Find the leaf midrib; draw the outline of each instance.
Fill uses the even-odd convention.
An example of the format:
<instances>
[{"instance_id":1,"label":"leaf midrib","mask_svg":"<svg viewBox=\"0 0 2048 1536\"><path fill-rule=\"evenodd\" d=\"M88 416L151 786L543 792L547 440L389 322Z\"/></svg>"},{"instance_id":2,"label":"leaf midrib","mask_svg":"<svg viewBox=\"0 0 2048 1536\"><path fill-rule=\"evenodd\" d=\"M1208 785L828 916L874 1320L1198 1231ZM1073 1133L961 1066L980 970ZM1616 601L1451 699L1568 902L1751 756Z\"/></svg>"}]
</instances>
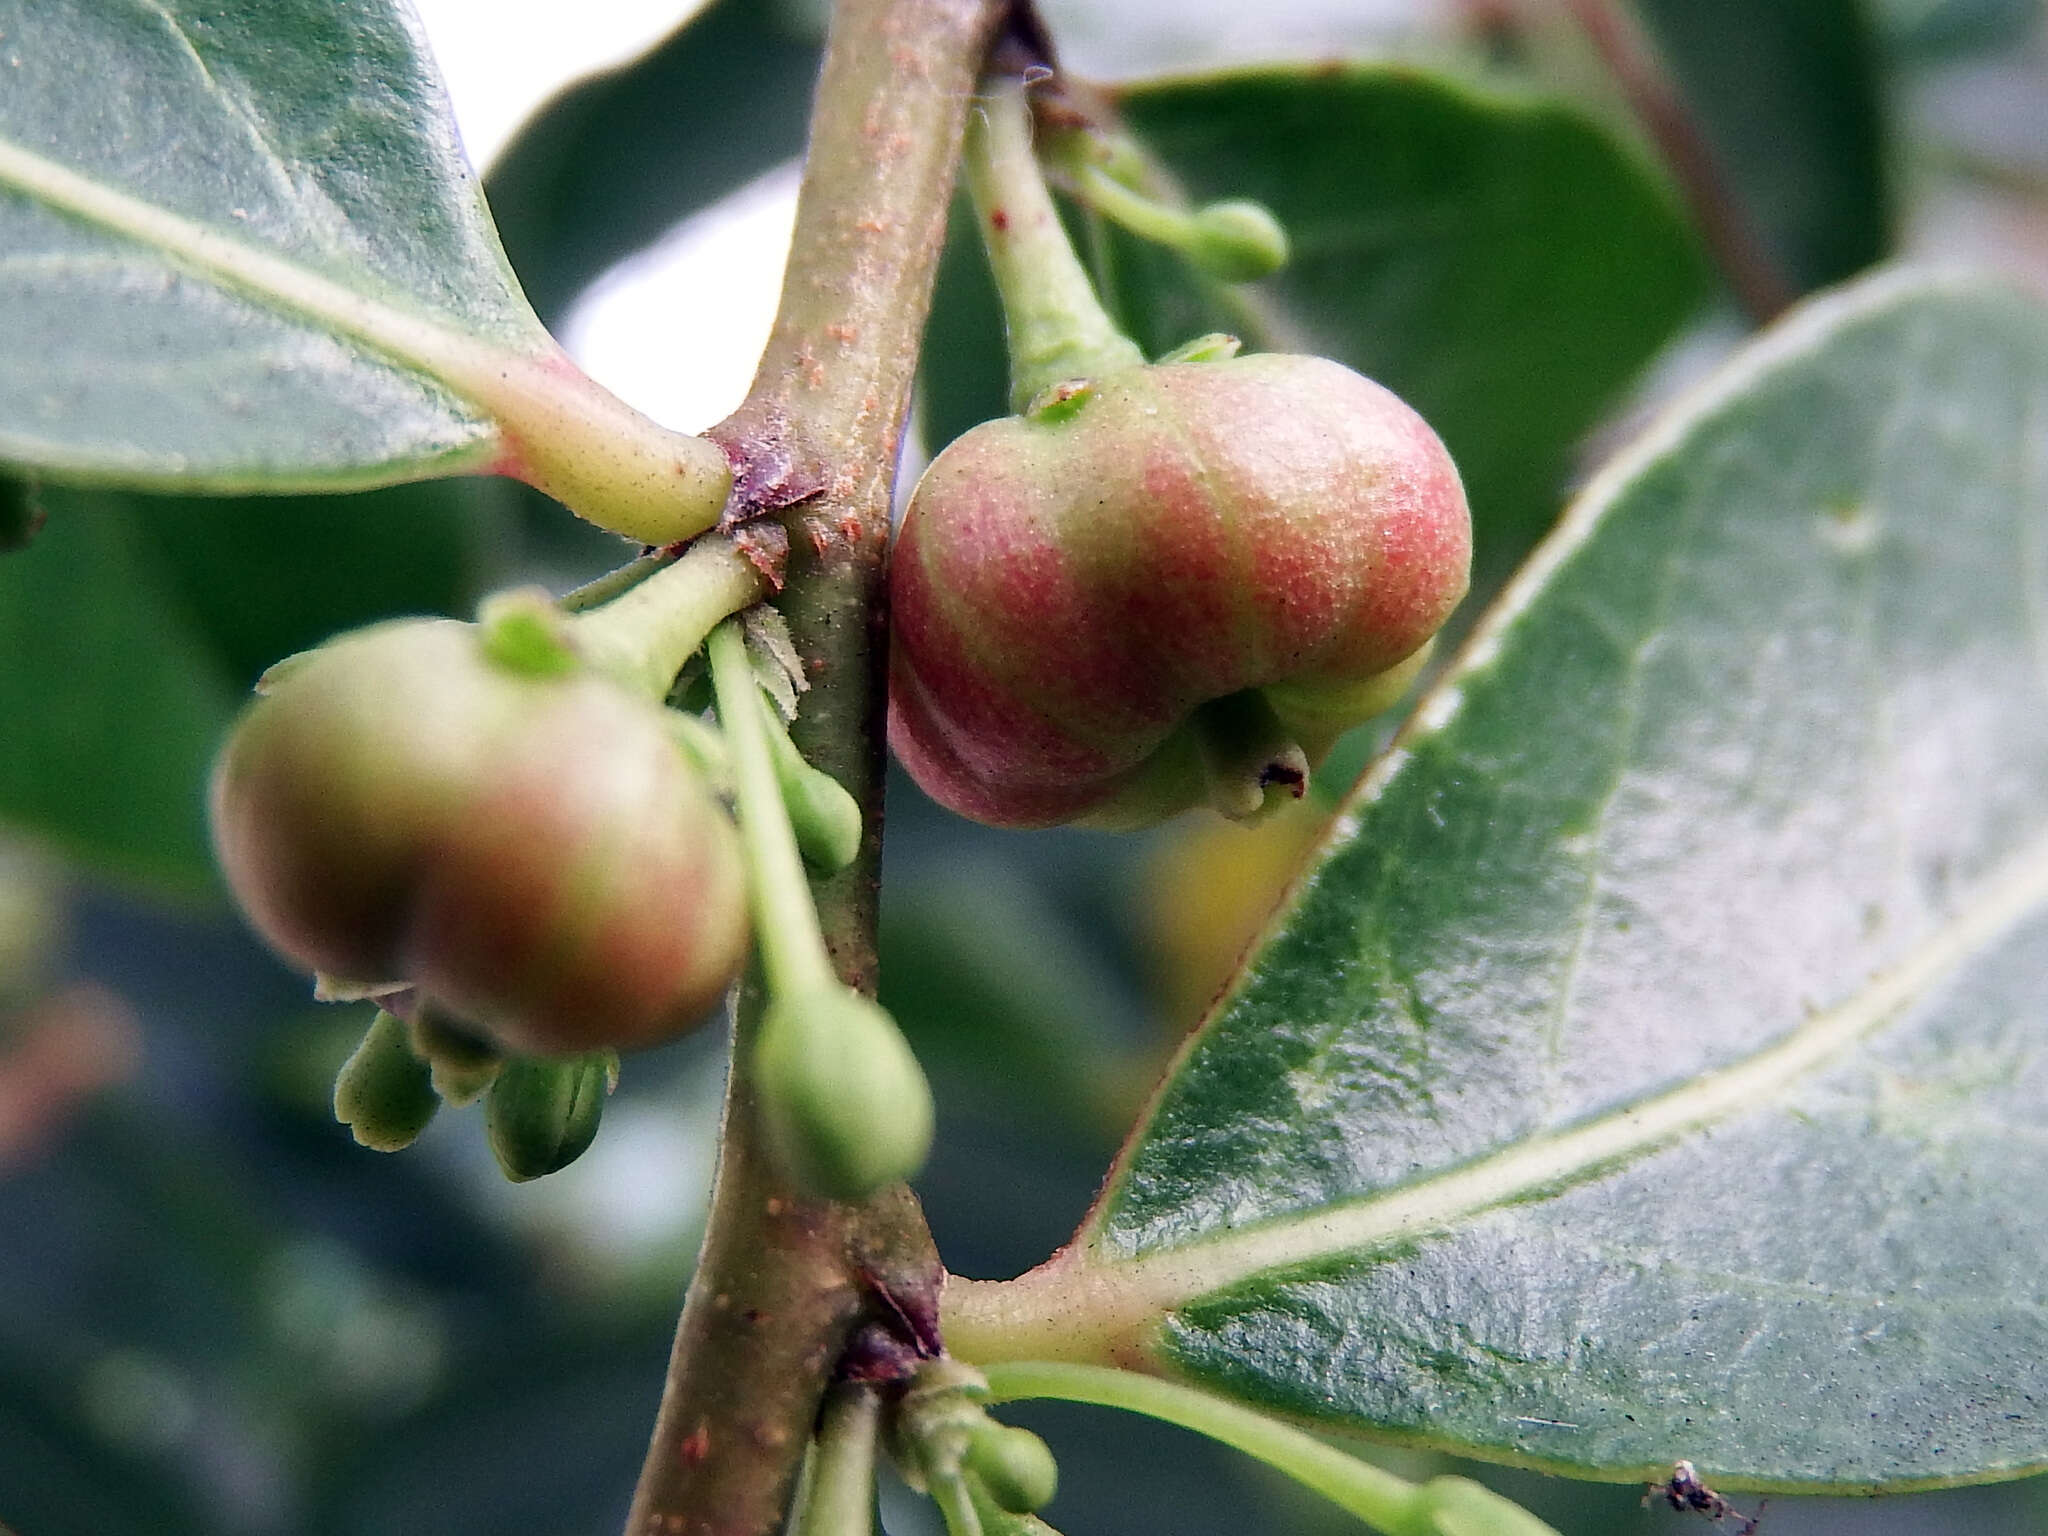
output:
<instances>
[{"instance_id":1,"label":"leaf midrib","mask_svg":"<svg viewBox=\"0 0 2048 1536\"><path fill-rule=\"evenodd\" d=\"M300 264L76 172L5 137L0 137L0 189L139 245L157 257L216 284L323 327L428 376L472 400L491 394L491 380L504 378L509 366L531 367L535 360L350 288Z\"/></svg>"}]
</instances>

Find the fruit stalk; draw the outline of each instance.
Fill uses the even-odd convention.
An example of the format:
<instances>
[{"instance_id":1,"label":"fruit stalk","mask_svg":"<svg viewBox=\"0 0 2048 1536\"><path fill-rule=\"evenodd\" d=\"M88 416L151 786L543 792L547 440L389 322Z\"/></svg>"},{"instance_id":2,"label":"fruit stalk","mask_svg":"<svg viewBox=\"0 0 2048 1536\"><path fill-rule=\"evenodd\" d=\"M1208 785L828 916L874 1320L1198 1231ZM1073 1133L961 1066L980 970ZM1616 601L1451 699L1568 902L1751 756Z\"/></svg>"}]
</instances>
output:
<instances>
[{"instance_id":1,"label":"fruit stalk","mask_svg":"<svg viewBox=\"0 0 2048 1536\"><path fill-rule=\"evenodd\" d=\"M1108 317L1061 223L1034 152L1030 111L1021 82L992 78L969 119L962 166L1004 310L1011 363L1011 408L1020 412L1042 391L1064 382L1142 364L1143 352Z\"/></svg>"},{"instance_id":2,"label":"fruit stalk","mask_svg":"<svg viewBox=\"0 0 2048 1536\"><path fill-rule=\"evenodd\" d=\"M826 950L797 845L782 798L759 691L738 625L727 622L713 633L707 646L720 720L733 762L740 828L749 872L748 884L762 969L771 995L792 996L829 991L839 985Z\"/></svg>"},{"instance_id":3,"label":"fruit stalk","mask_svg":"<svg viewBox=\"0 0 2048 1536\"><path fill-rule=\"evenodd\" d=\"M665 698L683 666L719 621L762 598L766 583L759 572L731 541L716 537L697 540L675 561L601 606L571 616L566 623L577 649L587 661L628 687L658 701Z\"/></svg>"},{"instance_id":4,"label":"fruit stalk","mask_svg":"<svg viewBox=\"0 0 2048 1536\"><path fill-rule=\"evenodd\" d=\"M874 1386L863 1383L843 1383L826 1400L789 1536L867 1536L874 1529L875 1467L881 1419L881 1400Z\"/></svg>"},{"instance_id":5,"label":"fruit stalk","mask_svg":"<svg viewBox=\"0 0 2048 1536\"><path fill-rule=\"evenodd\" d=\"M813 682L791 734L805 757L859 800L866 830L860 859L814 888L822 933L841 981L873 991L883 731L880 588L895 467L970 92L1004 7L995 0L838 0L814 110L810 148L778 318L748 400L712 434L745 463L780 463L820 493L792 512L789 581L778 603ZM798 1199L766 1155L748 1052L766 1000L756 987L741 989L718 1172L703 1248L680 1322L659 1414L628 1524L635 1536L654 1529L759 1536L778 1529L829 1373L865 1303L858 1269L911 1282L937 1274L937 1260L916 1201L900 1187L856 1208Z\"/></svg>"}]
</instances>

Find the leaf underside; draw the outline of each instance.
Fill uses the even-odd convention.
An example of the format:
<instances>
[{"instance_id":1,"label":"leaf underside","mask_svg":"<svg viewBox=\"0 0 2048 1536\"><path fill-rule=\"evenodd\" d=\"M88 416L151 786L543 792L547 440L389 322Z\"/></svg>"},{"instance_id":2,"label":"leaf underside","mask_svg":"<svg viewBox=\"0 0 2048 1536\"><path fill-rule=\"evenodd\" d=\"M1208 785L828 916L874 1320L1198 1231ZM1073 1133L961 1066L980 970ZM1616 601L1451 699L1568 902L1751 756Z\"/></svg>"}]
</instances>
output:
<instances>
[{"instance_id":1,"label":"leaf underside","mask_svg":"<svg viewBox=\"0 0 2048 1536\"><path fill-rule=\"evenodd\" d=\"M1252 959L1177 1065L1080 1234L1079 1270L1155 1297L1166 1313L1145 1344L1158 1366L1294 1416L1597 1477L1649 1477L1684 1456L1729 1485L1862 1490L1992 1479L2048 1465L2048 749L2048 314L2000 288L1887 275L1800 310L1593 486L1361 790Z\"/></svg>"},{"instance_id":2,"label":"leaf underside","mask_svg":"<svg viewBox=\"0 0 2048 1536\"><path fill-rule=\"evenodd\" d=\"M492 445L490 424L432 380L249 281L238 281L81 205L82 192L125 195L233 245L275 259L397 315L496 344L534 347L537 328L506 268L414 17L388 0L0 0L0 312L11 317L0 350L0 458L85 480L227 490L345 488L472 466Z\"/></svg>"},{"instance_id":3,"label":"leaf underside","mask_svg":"<svg viewBox=\"0 0 2048 1536\"><path fill-rule=\"evenodd\" d=\"M1643 19L1776 268L1800 292L1845 279L1883 257L1892 244L1895 203L1885 128L1883 60L1878 28L1865 0L1725 0L1706 6L1686 0L1642 0Z\"/></svg>"}]
</instances>

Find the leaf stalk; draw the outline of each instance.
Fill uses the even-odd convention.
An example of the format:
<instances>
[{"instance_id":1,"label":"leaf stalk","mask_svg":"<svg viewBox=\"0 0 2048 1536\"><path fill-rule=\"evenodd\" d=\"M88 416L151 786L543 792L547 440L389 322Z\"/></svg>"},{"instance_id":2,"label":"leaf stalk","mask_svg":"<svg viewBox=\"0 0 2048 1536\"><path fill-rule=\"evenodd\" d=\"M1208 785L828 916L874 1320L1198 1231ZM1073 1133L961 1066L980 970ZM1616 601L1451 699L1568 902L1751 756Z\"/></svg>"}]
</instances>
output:
<instances>
[{"instance_id":1,"label":"leaf stalk","mask_svg":"<svg viewBox=\"0 0 2048 1536\"><path fill-rule=\"evenodd\" d=\"M1307 1432L1198 1389L1135 1372L1066 1363L1018 1362L987 1367L990 1391L997 1401L1049 1398L1122 1409L1190 1429L1246 1453L1302 1483L1388 1536L1440 1536L1451 1530L1462 1536L1557 1536L1553 1528L1507 1500L1464 1478L1440 1477L1419 1485L1328 1445Z\"/></svg>"}]
</instances>

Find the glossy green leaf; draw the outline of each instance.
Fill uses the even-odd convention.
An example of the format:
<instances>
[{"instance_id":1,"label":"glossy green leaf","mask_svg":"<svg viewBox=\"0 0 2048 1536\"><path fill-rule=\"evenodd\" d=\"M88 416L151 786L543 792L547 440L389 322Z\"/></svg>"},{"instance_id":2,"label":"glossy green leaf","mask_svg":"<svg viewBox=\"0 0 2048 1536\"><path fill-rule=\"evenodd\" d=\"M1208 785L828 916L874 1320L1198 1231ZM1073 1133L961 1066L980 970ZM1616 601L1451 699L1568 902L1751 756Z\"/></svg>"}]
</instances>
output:
<instances>
[{"instance_id":1,"label":"glossy green leaf","mask_svg":"<svg viewBox=\"0 0 2048 1536\"><path fill-rule=\"evenodd\" d=\"M193 491L352 489L483 468L519 476L603 526L652 543L691 536L714 521L730 483L729 465L714 444L664 431L597 387L560 352L521 299L464 160L411 11L395 0L0 0L0 305L10 322L0 353L0 459L71 481Z\"/></svg>"},{"instance_id":2,"label":"glossy green leaf","mask_svg":"<svg viewBox=\"0 0 2048 1536\"><path fill-rule=\"evenodd\" d=\"M0 0L0 252L0 305L11 318L0 356L0 456L80 477L235 488L364 484L479 463L495 452L495 434L478 410L457 400L420 357L437 349L536 349L538 328L510 279L412 16L390 0L234 0L226 5L183 0Z\"/></svg>"},{"instance_id":3,"label":"glossy green leaf","mask_svg":"<svg viewBox=\"0 0 2048 1536\"><path fill-rule=\"evenodd\" d=\"M552 322L604 268L655 240L671 224L801 153L820 52L814 38L770 0L717 0L646 56L566 89L530 121L490 168L485 186L508 254L537 312Z\"/></svg>"},{"instance_id":4,"label":"glossy green leaf","mask_svg":"<svg viewBox=\"0 0 2048 1536\"><path fill-rule=\"evenodd\" d=\"M43 493L49 525L27 549L0 562L0 826L29 833L95 871L185 892L208 889L212 880L203 809L205 773L226 724L264 665L341 629L406 612L466 612L483 580L487 513L474 482L447 482L329 498L169 498L52 488Z\"/></svg>"},{"instance_id":5,"label":"glossy green leaf","mask_svg":"<svg viewBox=\"0 0 2048 1536\"><path fill-rule=\"evenodd\" d=\"M1482 559L1502 572L1557 512L1570 446L1700 301L1704 278L1694 243L1657 177L1601 128L1560 102L1484 91L1410 68L1352 66L1259 71L1145 85L1120 98L1131 125L1200 199L1248 196L1268 204L1286 226L1297 254L1277 278L1234 298L1165 253L1119 236L1095 252L1107 260L1107 295L1121 320L1152 356L1207 330L1234 330L1262 349L1322 351L1383 381L1423 412L1451 446L1473 502ZM1001 410L1001 334L979 253L955 242L942 273L925 375L927 425L936 443Z\"/></svg>"},{"instance_id":6,"label":"glossy green leaf","mask_svg":"<svg viewBox=\"0 0 2048 1536\"><path fill-rule=\"evenodd\" d=\"M1798 292L1842 280L1883 257L1891 247L1895 214L1881 77L1882 49L1865 0L1721 0L1706 6L1694 0L1641 0L1641 12L1682 91L1779 267Z\"/></svg>"},{"instance_id":7,"label":"glossy green leaf","mask_svg":"<svg viewBox=\"0 0 2048 1536\"><path fill-rule=\"evenodd\" d=\"M1647 1479L1683 1456L1732 1486L1869 1489L1990 1479L2048 1465L2048 1002L2048 313L2004 289L1893 275L1815 303L1764 338L1592 486L1358 792L1266 938L1179 1061L1068 1253L1031 1277L950 1296L949 1343L965 1357L1140 1361L1290 1415L1587 1475Z\"/></svg>"}]
</instances>

